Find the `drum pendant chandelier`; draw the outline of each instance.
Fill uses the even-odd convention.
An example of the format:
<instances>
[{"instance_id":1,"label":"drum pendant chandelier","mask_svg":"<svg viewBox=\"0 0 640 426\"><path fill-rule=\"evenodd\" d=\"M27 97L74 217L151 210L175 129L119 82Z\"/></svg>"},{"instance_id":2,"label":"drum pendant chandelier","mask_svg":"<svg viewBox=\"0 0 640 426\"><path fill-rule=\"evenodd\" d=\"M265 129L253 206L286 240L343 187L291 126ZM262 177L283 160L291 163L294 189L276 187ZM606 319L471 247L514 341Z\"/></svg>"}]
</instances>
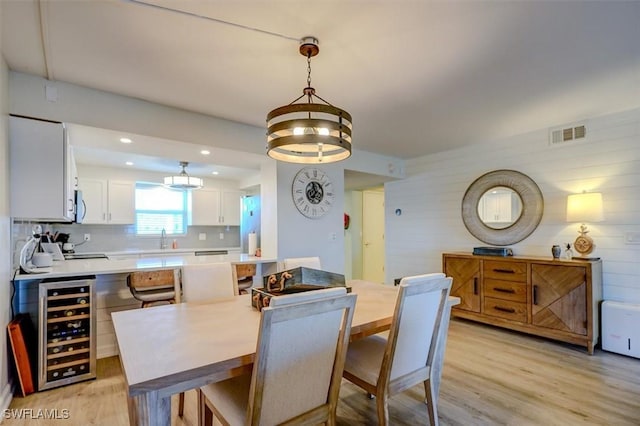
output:
<instances>
[{"instance_id":1,"label":"drum pendant chandelier","mask_svg":"<svg viewBox=\"0 0 640 426\"><path fill-rule=\"evenodd\" d=\"M317 95L311 84L311 63L310 59L319 53L318 40L314 37L306 37L300 40L299 53L307 58L308 70L307 86L303 90L303 94L289 104L275 109L267 114L267 154L276 160L295 163L315 164L336 162L348 158L351 154L352 118L350 114L342 109L334 106ZM322 102L314 104L314 98Z\"/></svg>"}]
</instances>

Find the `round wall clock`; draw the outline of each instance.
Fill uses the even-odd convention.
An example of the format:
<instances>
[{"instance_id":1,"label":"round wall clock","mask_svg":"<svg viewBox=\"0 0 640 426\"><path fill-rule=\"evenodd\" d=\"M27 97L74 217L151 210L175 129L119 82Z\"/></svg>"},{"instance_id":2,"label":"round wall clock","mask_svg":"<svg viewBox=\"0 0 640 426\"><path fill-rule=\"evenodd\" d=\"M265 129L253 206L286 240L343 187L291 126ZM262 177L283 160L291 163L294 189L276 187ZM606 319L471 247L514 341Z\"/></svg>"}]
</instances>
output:
<instances>
[{"instance_id":1,"label":"round wall clock","mask_svg":"<svg viewBox=\"0 0 640 426\"><path fill-rule=\"evenodd\" d=\"M322 217L330 210L335 198L332 182L325 172L317 168L312 167L308 167L300 170L294 178L292 185L292 195L294 204L300 213L309 218L313 219Z\"/></svg>"}]
</instances>

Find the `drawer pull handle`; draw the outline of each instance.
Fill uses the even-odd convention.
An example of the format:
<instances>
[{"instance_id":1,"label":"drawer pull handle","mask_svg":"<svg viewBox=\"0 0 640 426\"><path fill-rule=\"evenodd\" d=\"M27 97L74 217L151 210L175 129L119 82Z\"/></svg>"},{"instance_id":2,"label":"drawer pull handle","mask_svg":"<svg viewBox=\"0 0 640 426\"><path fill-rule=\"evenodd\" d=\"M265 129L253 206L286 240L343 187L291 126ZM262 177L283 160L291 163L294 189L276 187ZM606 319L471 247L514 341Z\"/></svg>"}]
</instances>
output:
<instances>
[{"instance_id":1,"label":"drawer pull handle","mask_svg":"<svg viewBox=\"0 0 640 426\"><path fill-rule=\"evenodd\" d=\"M494 268L493 271L495 272L502 273L506 273L515 274L515 271L510 269L506 269Z\"/></svg>"},{"instance_id":2,"label":"drawer pull handle","mask_svg":"<svg viewBox=\"0 0 640 426\"><path fill-rule=\"evenodd\" d=\"M516 311L515 309L511 308L506 308L499 306L494 306L494 309L500 311L510 313L515 313Z\"/></svg>"},{"instance_id":3,"label":"drawer pull handle","mask_svg":"<svg viewBox=\"0 0 640 426\"><path fill-rule=\"evenodd\" d=\"M537 305L538 287L537 285L533 285L533 305Z\"/></svg>"},{"instance_id":4,"label":"drawer pull handle","mask_svg":"<svg viewBox=\"0 0 640 426\"><path fill-rule=\"evenodd\" d=\"M478 293L478 278L476 277L474 277L473 292L474 295L477 295Z\"/></svg>"},{"instance_id":5,"label":"drawer pull handle","mask_svg":"<svg viewBox=\"0 0 640 426\"><path fill-rule=\"evenodd\" d=\"M493 290L499 292L515 294L515 290L513 289L509 289L494 287Z\"/></svg>"}]
</instances>

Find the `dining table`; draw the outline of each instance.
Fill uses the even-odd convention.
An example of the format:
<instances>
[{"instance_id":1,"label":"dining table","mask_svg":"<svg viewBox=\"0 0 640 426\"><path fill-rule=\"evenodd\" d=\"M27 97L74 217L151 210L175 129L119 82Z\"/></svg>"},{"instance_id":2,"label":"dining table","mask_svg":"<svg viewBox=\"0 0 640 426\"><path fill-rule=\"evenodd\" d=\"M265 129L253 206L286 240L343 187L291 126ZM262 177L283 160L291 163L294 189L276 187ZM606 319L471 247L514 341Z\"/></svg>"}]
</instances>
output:
<instances>
[{"instance_id":1,"label":"dining table","mask_svg":"<svg viewBox=\"0 0 640 426\"><path fill-rule=\"evenodd\" d=\"M251 372L259 333L260 314L251 304L251 295L240 295L232 298L211 303L183 303L111 313L118 345L120 360L127 387L130 425L170 426L171 421L171 395L200 387L208 384ZM398 288L391 286L360 280L350 280L346 284L357 297L351 331L351 341L390 329ZM440 328L441 336L433 366L437 371L434 383L437 395L442 369L451 306L459 303L459 297L449 297Z\"/></svg>"}]
</instances>

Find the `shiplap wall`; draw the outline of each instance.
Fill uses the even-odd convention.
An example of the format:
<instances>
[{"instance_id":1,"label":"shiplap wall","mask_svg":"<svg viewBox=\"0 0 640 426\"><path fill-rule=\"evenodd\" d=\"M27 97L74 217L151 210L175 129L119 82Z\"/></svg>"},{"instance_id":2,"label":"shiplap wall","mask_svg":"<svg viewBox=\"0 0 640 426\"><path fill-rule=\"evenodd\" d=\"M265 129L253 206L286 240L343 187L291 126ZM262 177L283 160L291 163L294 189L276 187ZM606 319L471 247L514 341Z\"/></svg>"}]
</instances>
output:
<instances>
[{"instance_id":1,"label":"shiplap wall","mask_svg":"<svg viewBox=\"0 0 640 426\"><path fill-rule=\"evenodd\" d=\"M597 247L591 255L603 258L604 299L640 303L640 245L625 244L625 233L640 232L640 109L585 120L588 132L586 140L550 146L548 130L544 129L504 140L479 144L470 147L427 156L407 161L407 179L386 184L386 282L391 283L393 278L426 272L441 271L441 253L449 251L472 251L472 247L488 245L474 238L466 229L461 219L461 201L468 186L477 178L487 172L498 169L512 169L526 174L538 184L544 196L544 213L540 225L528 238L512 246L516 255L539 255L551 257L551 245L573 243L577 235L579 224L565 222L567 195L584 191L603 193L604 222L587 224ZM403 209L400 217L392 213L398 208Z\"/></svg>"}]
</instances>

